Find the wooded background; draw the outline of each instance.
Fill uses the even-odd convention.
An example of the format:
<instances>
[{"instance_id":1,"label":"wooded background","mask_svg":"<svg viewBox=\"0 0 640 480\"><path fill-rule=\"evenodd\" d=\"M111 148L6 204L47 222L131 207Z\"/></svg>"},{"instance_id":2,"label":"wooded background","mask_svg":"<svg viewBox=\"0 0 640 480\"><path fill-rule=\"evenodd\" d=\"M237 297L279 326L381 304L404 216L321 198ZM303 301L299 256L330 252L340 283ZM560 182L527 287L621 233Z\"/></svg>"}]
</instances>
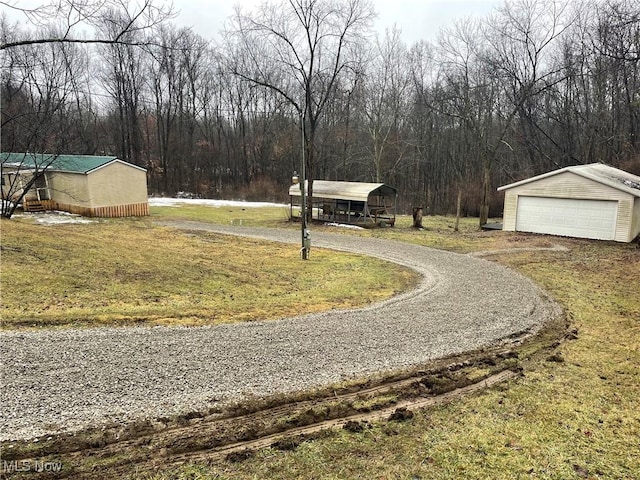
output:
<instances>
[{"instance_id":1,"label":"wooded background","mask_svg":"<svg viewBox=\"0 0 640 480\"><path fill-rule=\"evenodd\" d=\"M2 16L1 151L112 155L148 169L149 192L168 195L184 192L203 197L274 201L285 200L293 171L300 171L303 150L308 174L313 179L384 182L399 189L402 212L421 205L427 214L454 212L459 200L464 215L501 216L502 200L495 187L568 165L603 162L640 175L640 0L613 0L593 2L508 1L486 18L463 19L438 34L438 41L405 44L398 29L379 34L371 28L375 12L366 0L289 0L265 5L253 11L236 10L219 42L208 41L189 29L175 27L170 16L144 29L129 28L133 19L117 8L103 10L97 34L114 41L102 43L33 40L65 38L65 26L53 21L30 26L12 23Z\"/></svg>"}]
</instances>

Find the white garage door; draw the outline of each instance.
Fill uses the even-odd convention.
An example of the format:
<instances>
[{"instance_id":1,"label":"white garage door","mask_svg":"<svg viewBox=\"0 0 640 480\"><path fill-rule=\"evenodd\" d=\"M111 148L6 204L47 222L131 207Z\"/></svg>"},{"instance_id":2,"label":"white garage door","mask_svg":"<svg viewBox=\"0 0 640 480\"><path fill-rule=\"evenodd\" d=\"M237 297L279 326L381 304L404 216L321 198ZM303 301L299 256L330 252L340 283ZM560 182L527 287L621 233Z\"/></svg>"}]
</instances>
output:
<instances>
[{"instance_id":1,"label":"white garage door","mask_svg":"<svg viewBox=\"0 0 640 480\"><path fill-rule=\"evenodd\" d=\"M517 231L551 234L566 236L607 240L613 240L615 235L617 208L617 201L589 200L519 196L518 200L516 224Z\"/></svg>"}]
</instances>

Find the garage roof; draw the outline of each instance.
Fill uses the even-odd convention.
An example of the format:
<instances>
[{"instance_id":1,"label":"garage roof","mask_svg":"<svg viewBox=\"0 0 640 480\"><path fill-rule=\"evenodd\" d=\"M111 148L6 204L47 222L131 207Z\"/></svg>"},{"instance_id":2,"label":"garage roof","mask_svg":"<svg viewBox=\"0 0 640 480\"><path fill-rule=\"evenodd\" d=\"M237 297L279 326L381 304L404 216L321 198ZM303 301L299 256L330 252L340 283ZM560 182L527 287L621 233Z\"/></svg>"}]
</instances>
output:
<instances>
[{"instance_id":1,"label":"garage roof","mask_svg":"<svg viewBox=\"0 0 640 480\"><path fill-rule=\"evenodd\" d=\"M631 194L640 198L640 177L616 168L600 163L591 164L567 167L523 180L507 185L500 187L496 190L501 191L549 177L565 172L570 172L600 183Z\"/></svg>"},{"instance_id":2,"label":"garage roof","mask_svg":"<svg viewBox=\"0 0 640 480\"><path fill-rule=\"evenodd\" d=\"M145 171L145 169L121 160L114 156L76 155L34 154L36 153L2 153L0 156L4 165L22 170L45 169L52 171L76 173L81 173L86 174L103 167L113 162L119 162Z\"/></svg>"},{"instance_id":3,"label":"garage roof","mask_svg":"<svg viewBox=\"0 0 640 480\"><path fill-rule=\"evenodd\" d=\"M385 184L381 183L347 182L345 181L335 181L313 180L313 197L342 200L361 201L366 202L370 194L375 194L383 196L391 196L395 197L397 193L396 189ZM289 196L301 196L299 184L295 184L290 187L289 192ZM305 181L305 187L309 183Z\"/></svg>"}]
</instances>

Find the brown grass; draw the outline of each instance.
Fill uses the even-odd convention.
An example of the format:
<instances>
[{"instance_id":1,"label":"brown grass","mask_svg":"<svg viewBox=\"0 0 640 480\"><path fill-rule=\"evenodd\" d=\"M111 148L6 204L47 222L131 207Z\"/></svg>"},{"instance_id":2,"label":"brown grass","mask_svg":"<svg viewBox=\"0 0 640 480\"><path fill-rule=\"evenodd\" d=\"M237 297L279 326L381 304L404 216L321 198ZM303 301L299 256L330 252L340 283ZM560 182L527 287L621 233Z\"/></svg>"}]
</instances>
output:
<instances>
[{"instance_id":1,"label":"brown grass","mask_svg":"<svg viewBox=\"0 0 640 480\"><path fill-rule=\"evenodd\" d=\"M181 325L206 325L242 321L265 320L330 309L362 306L386 298L413 285L418 276L409 270L368 257L315 249L302 269L296 247L247 239L233 239L215 234L196 232L186 233L154 226L146 220L121 220L82 225L38 225L17 220L2 221L2 328L150 324ZM355 275L359 280L357 285L352 281Z\"/></svg>"}]
</instances>

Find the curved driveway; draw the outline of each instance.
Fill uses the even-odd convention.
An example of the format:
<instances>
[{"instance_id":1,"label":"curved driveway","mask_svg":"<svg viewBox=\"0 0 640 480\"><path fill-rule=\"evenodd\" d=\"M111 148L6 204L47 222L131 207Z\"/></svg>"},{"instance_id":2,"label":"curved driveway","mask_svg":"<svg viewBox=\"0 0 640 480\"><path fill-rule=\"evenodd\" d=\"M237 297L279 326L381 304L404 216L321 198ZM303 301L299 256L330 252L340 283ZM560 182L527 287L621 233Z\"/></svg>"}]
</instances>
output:
<instances>
[{"instance_id":1,"label":"curved driveway","mask_svg":"<svg viewBox=\"0 0 640 480\"><path fill-rule=\"evenodd\" d=\"M486 260L393 241L312 232L314 246L369 254L415 269L424 276L417 289L361 310L333 311L273 321L190 328L142 327L76 329L30 332L5 332L0 334L2 362L0 397L0 440L23 439L55 432L143 418L154 418L210 408L218 402L307 389L377 372L423 364L433 359L498 343L508 337L530 334L561 310L534 283L513 271ZM293 230L238 228L182 222L167 225L298 243L300 233Z\"/></svg>"}]
</instances>

